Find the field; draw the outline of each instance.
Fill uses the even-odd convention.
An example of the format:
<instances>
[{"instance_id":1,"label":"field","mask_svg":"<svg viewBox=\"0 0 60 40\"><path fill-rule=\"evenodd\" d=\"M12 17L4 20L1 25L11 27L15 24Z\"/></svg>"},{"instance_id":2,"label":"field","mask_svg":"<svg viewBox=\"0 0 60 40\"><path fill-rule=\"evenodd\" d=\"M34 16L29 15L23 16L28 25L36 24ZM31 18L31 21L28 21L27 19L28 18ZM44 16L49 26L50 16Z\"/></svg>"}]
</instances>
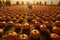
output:
<instances>
[{"instance_id":1,"label":"field","mask_svg":"<svg viewBox=\"0 0 60 40\"><path fill-rule=\"evenodd\" d=\"M28 5L19 5L15 6L11 6L5 7L7 6L0 8L0 40L60 40L60 6L44 6L36 5L32 5L32 9L28 8Z\"/></svg>"}]
</instances>

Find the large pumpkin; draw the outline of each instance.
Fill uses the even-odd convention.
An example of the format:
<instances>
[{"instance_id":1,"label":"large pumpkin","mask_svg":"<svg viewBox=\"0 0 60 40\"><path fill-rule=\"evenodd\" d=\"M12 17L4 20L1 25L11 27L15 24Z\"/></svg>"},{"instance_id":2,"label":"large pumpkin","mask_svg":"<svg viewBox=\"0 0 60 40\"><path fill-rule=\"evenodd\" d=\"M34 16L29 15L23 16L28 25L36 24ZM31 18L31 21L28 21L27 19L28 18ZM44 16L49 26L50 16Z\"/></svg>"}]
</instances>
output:
<instances>
[{"instance_id":1,"label":"large pumpkin","mask_svg":"<svg viewBox=\"0 0 60 40\"><path fill-rule=\"evenodd\" d=\"M4 34L4 30L2 29L0 29L0 35L3 35Z\"/></svg>"},{"instance_id":2,"label":"large pumpkin","mask_svg":"<svg viewBox=\"0 0 60 40\"><path fill-rule=\"evenodd\" d=\"M40 28L38 28L42 31L47 31L47 27L44 25L40 25Z\"/></svg>"},{"instance_id":3,"label":"large pumpkin","mask_svg":"<svg viewBox=\"0 0 60 40\"><path fill-rule=\"evenodd\" d=\"M33 39L38 39L40 36L40 32L37 30L31 30L30 34Z\"/></svg>"},{"instance_id":4,"label":"large pumpkin","mask_svg":"<svg viewBox=\"0 0 60 40\"><path fill-rule=\"evenodd\" d=\"M60 40L60 36L58 34L52 33L50 36L52 40Z\"/></svg>"},{"instance_id":5,"label":"large pumpkin","mask_svg":"<svg viewBox=\"0 0 60 40\"><path fill-rule=\"evenodd\" d=\"M20 34L22 35L19 35L19 40L29 40L29 39L28 35L24 34Z\"/></svg>"},{"instance_id":6,"label":"large pumpkin","mask_svg":"<svg viewBox=\"0 0 60 40\"><path fill-rule=\"evenodd\" d=\"M31 28L30 27L29 23L25 23L24 25L23 23L23 29L27 30Z\"/></svg>"},{"instance_id":7,"label":"large pumpkin","mask_svg":"<svg viewBox=\"0 0 60 40\"><path fill-rule=\"evenodd\" d=\"M5 25L6 27L6 22L4 21L2 22L0 22L0 26L4 27Z\"/></svg>"},{"instance_id":8,"label":"large pumpkin","mask_svg":"<svg viewBox=\"0 0 60 40\"><path fill-rule=\"evenodd\" d=\"M7 26L11 26L10 27L14 26L14 22L13 21L9 21L8 23L7 21Z\"/></svg>"},{"instance_id":9,"label":"large pumpkin","mask_svg":"<svg viewBox=\"0 0 60 40\"><path fill-rule=\"evenodd\" d=\"M7 38L7 40L17 40L18 38L18 36L16 32L9 32Z\"/></svg>"}]
</instances>

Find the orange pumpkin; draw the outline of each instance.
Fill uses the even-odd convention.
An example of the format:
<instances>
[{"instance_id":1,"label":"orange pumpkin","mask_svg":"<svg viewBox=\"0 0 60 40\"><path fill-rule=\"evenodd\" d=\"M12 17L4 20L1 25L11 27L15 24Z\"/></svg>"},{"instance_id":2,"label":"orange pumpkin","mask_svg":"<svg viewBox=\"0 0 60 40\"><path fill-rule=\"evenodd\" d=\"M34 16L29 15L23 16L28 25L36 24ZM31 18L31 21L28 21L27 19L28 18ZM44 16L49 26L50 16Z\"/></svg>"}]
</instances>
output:
<instances>
[{"instance_id":1,"label":"orange pumpkin","mask_svg":"<svg viewBox=\"0 0 60 40\"><path fill-rule=\"evenodd\" d=\"M20 34L22 35L19 35L19 40L29 40L29 39L28 35L24 34Z\"/></svg>"},{"instance_id":2,"label":"orange pumpkin","mask_svg":"<svg viewBox=\"0 0 60 40\"><path fill-rule=\"evenodd\" d=\"M40 32L37 30L32 30L30 33L31 37L34 39L36 39L40 37Z\"/></svg>"}]
</instances>

